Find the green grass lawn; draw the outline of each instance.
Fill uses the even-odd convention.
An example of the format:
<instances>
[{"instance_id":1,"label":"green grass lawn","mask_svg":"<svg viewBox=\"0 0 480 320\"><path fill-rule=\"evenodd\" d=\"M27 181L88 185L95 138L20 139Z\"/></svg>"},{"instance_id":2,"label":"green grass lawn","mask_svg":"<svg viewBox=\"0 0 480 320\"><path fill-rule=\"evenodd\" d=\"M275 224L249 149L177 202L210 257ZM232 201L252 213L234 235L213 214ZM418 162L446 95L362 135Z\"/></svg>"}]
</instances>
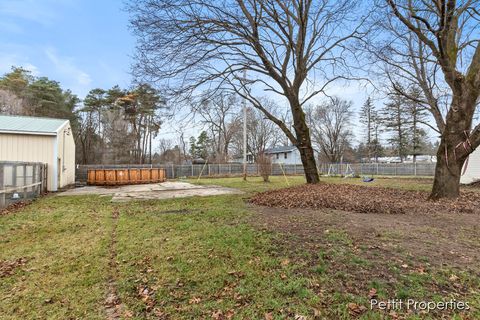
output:
<instances>
[{"instance_id":1,"label":"green grass lawn","mask_svg":"<svg viewBox=\"0 0 480 320\"><path fill-rule=\"evenodd\" d=\"M0 319L106 319L105 300L108 290L108 282L113 273L122 308L121 313L125 319L292 319L298 316L325 318L350 319L347 303L365 303L367 297L339 293L326 296L335 291L335 278L327 277L329 266L348 258L349 266L368 266L369 260L353 255L355 245L340 232L328 234L334 246L329 248L329 260L316 259L310 266L308 254L298 256L277 245L278 234L256 228L249 222L254 212L244 199L254 192L304 183L304 177L291 177L272 177L270 183L263 183L260 178L249 178L247 183L238 178L188 180L200 184L212 184L237 188L246 192L244 196L234 195L120 203L111 203L108 197L86 196L59 197L47 196L13 214L0 217L0 263L25 257L26 263L9 274L0 278ZM424 185L401 179L378 179L373 185L427 189ZM422 279L410 278L398 284L400 290L421 290ZM112 237L112 228L115 228L115 267L110 264ZM328 178L329 183L362 183L352 179ZM363 319L381 319L382 315L373 311L362 314ZM461 274L462 281L478 284L478 278ZM382 294L382 278L375 285ZM112 216L115 212L120 214L115 224Z\"/></svg>"}]
</instances>

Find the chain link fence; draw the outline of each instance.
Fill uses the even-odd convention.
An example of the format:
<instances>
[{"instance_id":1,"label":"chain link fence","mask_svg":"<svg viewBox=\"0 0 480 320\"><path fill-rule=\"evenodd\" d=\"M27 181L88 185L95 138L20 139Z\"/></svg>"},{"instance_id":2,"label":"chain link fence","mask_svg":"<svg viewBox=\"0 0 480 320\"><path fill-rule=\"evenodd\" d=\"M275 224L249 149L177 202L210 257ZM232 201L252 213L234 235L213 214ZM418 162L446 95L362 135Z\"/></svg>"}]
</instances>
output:
<instances>
[{"instance_id":1,"label":"chain link fence","mask_svg":"<svg viewBox=\"0 0 480 320\"><path fill-rule=\"evenodd\" d=\"M35 198L46 191L47 180L47 169L46 164L31 162L8 162L0 161L0 209L19 201L23 201Z\"/></svg>"},{"instance_id":2,"label":"chain link fence","mask_svg":"<svg viewBox=\"0 0 480 320\"><path fill-rule=\"evenodd\" d=\"M319 164L319 170L322 174L333 175L339 175L343 176L350 175L357 175L362 176L366 175L379 176L434 176L436 163L426 162L418 162L416 163L358 163L350 164L346 163L324 164Z\"/></svg>"},{"instance_id":3,"label":"chain link fence","mask_svg":"<svg viewBox=\"0 0 480 320\"><path fill-rule=\"evenodd\" d=\"M237 163L229 163L225 164L193 164L185 165L163 164L148 164L138 165L134 164L116 165L81 165L77 166L76 175L76 180L81 183L87 182L87 173L89 169L117 169L140 168L161 168L165 169L167 178L172 179L186 177L195 177L204 176L216 177L239 176L243 174L243 164ZM387 163L327 164L323 163L318 165L319 172L323 175L357 175L361 176L366 175L389 176L434 176L435 163ZM303 175L304 172L302 164L280 164L274 163L272 166L272 175ZM252 176L260 175L259 166L256 164L247 164L247 175Z\"/></svg>"}]
</instances>

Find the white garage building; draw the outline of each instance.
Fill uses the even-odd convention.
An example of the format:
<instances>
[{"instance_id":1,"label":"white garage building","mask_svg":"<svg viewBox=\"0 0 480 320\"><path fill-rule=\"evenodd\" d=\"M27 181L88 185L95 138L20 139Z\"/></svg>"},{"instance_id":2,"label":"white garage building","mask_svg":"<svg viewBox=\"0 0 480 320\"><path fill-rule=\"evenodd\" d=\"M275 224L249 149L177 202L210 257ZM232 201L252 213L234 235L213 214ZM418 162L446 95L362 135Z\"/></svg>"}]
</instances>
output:
<instances>
[{"instance_id":1,"label":"white garage building","mask_svg":"<svg viewBox=\"0 0 480 320\"><path fill-rule=\"evenodd\" d=\"M463 184L467 184L480 180L480 147L470 154L467 167L465 171L465 173L461 178L460 182Z\"/></svg>"},{"instance_id":2,"label":"white garage building","mask_svg":"<svg viewBox=\"0 0 480 320\"><path fill-rule=\"evenodd\" d=\"M46 118L19 116L12 116L0 115L0 161L42 162L47 164L47 189L50 191L56 191L61 188L74 183L75 179L75 144L69 120L61 119Z\"/></svg>"}]
</instances>

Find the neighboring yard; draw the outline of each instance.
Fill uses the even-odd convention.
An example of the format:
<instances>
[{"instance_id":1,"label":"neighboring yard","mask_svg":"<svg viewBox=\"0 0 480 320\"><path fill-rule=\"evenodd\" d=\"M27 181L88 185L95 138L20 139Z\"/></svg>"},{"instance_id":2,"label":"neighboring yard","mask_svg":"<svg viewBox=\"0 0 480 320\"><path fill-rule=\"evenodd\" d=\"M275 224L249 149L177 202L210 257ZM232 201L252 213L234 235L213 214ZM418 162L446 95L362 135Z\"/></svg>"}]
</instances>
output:
<instances>
[{"instance_id":1,"label":"neighboring yard","mask_svg":"<svg viewBox=\"0 0 480 320\"><path fill-rule=\"evenodd\" d=\"M126 203L111 203L109 197L87 196L48 196L14 212L0 217L0 315L1 319L214 319L347 319L451 318L454 313L403 314L399 312L369 311L369 299L408 298L419 300L455 299L468 302L472 310L455 315L459 319L480 319L480 241L478 237L480 222L476 213L407 213L403 214L361 213L328 209L284 209L256 206L247 202L255 193L304 183L303 177L288 177L288 185L283 177L271 177L272 182L266 184L254 177L245 182L238 178L188 180L194 183L237 188L246 192L242 195L228 195L162 200L134 201ZM329 182L419 190L429 190L431 179L379 179L367 184L352 179L328 178Z\"/></svg>"}]
</instances>

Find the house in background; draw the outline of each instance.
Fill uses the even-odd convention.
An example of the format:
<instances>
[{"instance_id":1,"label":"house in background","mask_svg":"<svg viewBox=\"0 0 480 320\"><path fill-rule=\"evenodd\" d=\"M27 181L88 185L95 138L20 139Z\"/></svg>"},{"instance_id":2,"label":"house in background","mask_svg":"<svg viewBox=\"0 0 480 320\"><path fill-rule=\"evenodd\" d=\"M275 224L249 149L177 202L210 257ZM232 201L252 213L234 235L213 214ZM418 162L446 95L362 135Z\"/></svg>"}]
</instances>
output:
<instances>
[{"instance_id":1,"label":"house in background","mask_svg":"<svg viewBox=\"0 0 480 320\"><path fill-rule=\"evenodd\" d=\"M480 148L475 149L470 155L468 160L468 164L466 163L466 167L464 175L461 176L460 181L463 184L467 184L472 183L478 181L480 181Z\"/></svg>"},{"instance_id":2,"label":"house in background","mask_svg":"<svg viewBox=\"0 0 480 320\"><path fill-rule=\"evenodd\" d=\"M231 159L226 162L230 163L243 163L243 155L234 155ZM254 163L255 163L255 159L252 153L248 152L246 156L247 156L247 163L251 164Z\"/></svg>"},{"instance_id":3,"label":"house in background","mask_svg":"<svg viewBox=\"0 0 480 320\"><path fill-rule=\"evenodd\" d=\"M271 158L272 163L278 163L291 165L295 164L302 165L300 154L298 149L294 146L283 146L281 147L277 147L265 150L264 153Z\"/></svg>"},{"instance_id":4,"label":"house in background","mask_svg":"<svg viewBox=\"0 0 480 320\"><path fill-rule=\"evenodd\" d=\"M75 144L69 120L62 119L44 118L20 116L10 116L0 115L0 161L42 162L47 164L47 190L54 191L71 184L75 183Z\"/></svg>"}]
</instances>

